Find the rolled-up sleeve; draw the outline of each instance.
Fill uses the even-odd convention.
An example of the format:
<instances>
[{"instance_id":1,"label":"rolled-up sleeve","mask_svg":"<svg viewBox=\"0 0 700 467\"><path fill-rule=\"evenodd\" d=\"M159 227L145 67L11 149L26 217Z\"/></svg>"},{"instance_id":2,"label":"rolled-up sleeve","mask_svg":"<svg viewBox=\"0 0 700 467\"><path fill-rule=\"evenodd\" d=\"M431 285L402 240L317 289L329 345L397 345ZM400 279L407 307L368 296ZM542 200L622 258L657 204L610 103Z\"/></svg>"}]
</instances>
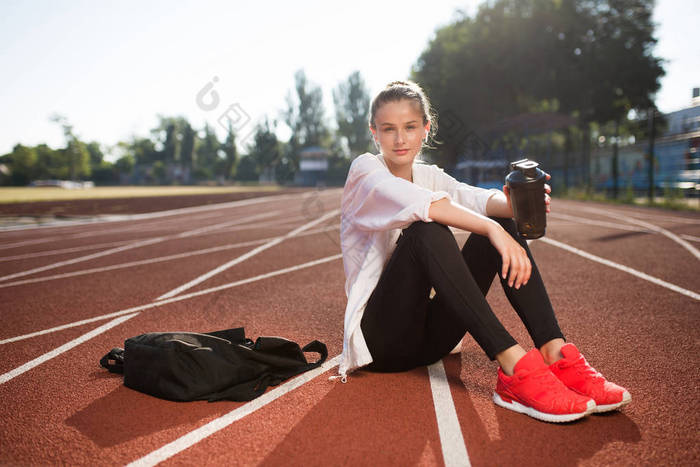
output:
<instances>
[{"instance_id":1,"label":"rolled-up sleeve","mask_svg":"<svg viewBox=\"0 0 700 467\"><path fill-rule=\"evenodd\" d=\"M487 212L486 207L489 199L501 190L495 189L488 189L472 186L457 180L448 174L440 167L433 165L432 167L434 179L434 185L437 190L446 191L457 203L482 215L487 216Z\"/></svg>"},{"instance_id":2,"label":"rolled-up sleeve","mask_svg":"<svg viewBox=\"0 0 700 467\"><path fill-rule=\"evenodd\" d=\"M347 177L341 204L342 217L351 222L359 229L371 231L386 230L405 227L417 220L428 222L434 221L428 216L431 203L442 198L451 198L447 191L434 191L417 185L392 174L376 159L360 156L353 161Z\"/></svg>"}]
</instances>

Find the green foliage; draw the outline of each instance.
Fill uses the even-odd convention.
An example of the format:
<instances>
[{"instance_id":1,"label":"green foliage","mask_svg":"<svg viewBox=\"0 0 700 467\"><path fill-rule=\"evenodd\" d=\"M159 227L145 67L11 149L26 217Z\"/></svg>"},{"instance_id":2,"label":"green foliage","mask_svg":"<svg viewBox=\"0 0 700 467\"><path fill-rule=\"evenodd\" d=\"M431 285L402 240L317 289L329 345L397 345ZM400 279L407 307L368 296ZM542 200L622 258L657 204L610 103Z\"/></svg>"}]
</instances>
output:
<instances>
[{"instance_id":1,"label":"green foliage","mask_svg":"<svg viewBox=\"0 0 700 467\"><path fill-rule=\"evenodd\" d=\"M296 99L291 94L287 94L287 108L284 112L285 121L293 133L300 147L315 146L323 146L327 144L330 134L325 122L323 103L323 93L321 88L309 82L302 68L295 73L295 81Z\"/></svg>"},{"instance_id":2,"label":"green foliage","mask_svg":"<svg viewBox=\"0 0 700 467\"><path fill-rule=\"evenodd\" d=\"M239 181L258 181L259 174L257 171L257 164L253 158L249 156L243 156L240 160L238 164L235 179Z\"/></svg>"},{"instance_id":3,"label":"green foliage","mask_svg":"<svg viewBox=\"0 0 700 467\"><path fill-rule=\"evenodd\" d=\"M126 154L117 160L115 164L115 167L118 173L126 175L130 173L133 169L136 163L136 159L134 155L130 154Z\"/></svg>"},{"instance_id":4,"label":"green foliage","mask_svg":"<svg viewBox=\"0 0 700 467\"><path fill-rule=\"evenodd\" d=\"M224 163L222 166L222 170L217 171L217 173L221 173L227 181L235 175L235 169L238 156L236 144L236 136L231 123L229 119L227 136L225 142L220 146L224 153Z\"/></svg>"},{"instance_id":5,"label":"green foliage","mask_svg":"<svg viewBox=\"0 0 700 467\"><path fill-rule=\"evenodd\" d=\"M37 154L35 149L17 143L7 158L11 168L10 177L11 184L17 186L23 186L28 184L33 178L36 172Z\"/></svg>"},{"instance_id":6,"label":"green foliage","mask_svg":"<svg viewBox=\"0 0 700 467\"><path fill-rule=\"evenodd\" d=\"M266 118L263 122L256 127L252 145L250 146L248 155L255 161L258 173L277 164L280 158L281 152L280 144L274 131L277 123L273 121L272 123Z\"/></svg>"},{"instance_id":7,"label":"green foliage","mask_svg":"<svg viewBox=\"0 0 700 467\"><path fill-rule=\"evenodd\" d=\"M104 159L104 154L99 143L94 141L92 141L86 145L86 149L88 150L90 163L91 167L99 167L103 163Z\"/></svg>"},{"instance_id":8,"label":"green foliage","mask_svg":"<svg viewBox=\"0 0 700 467\"><path fill-rule=\"evenodd\" d=\"M195 152L195 144L196 132L189 123L184 119L180 126L181 143L180 160L183 167L190 168L194 167Z\"/></svg>"},{"instance_id":9,"label":"green foliage","mask_svg":"<svg viewBox=\"0 0 700 467\"><path fill-rule=\"evenodd\" d=\"M164 161L158 161L154 162L151 169L151 174L153 184L161 185L165 183L166 173L166 169Z\"/></svg>"},{"instance_id":10,"label":"green foliage","mask_svg":"<svg viewBox=\"0 0 700 467\"><path fill-rule=\"evenodd\" d=\"M218 160L220 159L219 152L222 146L215 133L212 127L205 123L204 131L204 135L197 149L197 160L196 167L203 170L198 172L200 175L199 179L203 179L203 174L209 173L212 177L216 168Z\"/></svg>"},{"instance_id":11,"label":"green foliage","mask_svg":"<svg viewBox=\"0 0 700 467\"><path fill-rule=\"evenodd\" d=\"M541 111L546 108L576 117L582 126L594 121L601 122L624 118L631 109L645 109L653 104L652 96L660 87L659 79L664 73L661 60L652 55L654 43L652 16L653 0L576 0L566 1L544 0L498 0L482 4L475 18L463 16L454 22L437 30L435 36L412 69L411 78L421 83L431 97L439 115L452 114L452 120L460 123L463 129L455 129L453 124L439 129L438 140L444 141L443 163L451 165L460 151L464 136L471 131L485 135L507 116Z\"/></svg>"},{"instance_id":12,"label":"green foliage","mask_svg":"<svg viewBox=\"0 0 700 467\"><path fill-rule=\"evenodd\" d=\"M345 82L341 82L333 92L333 96L336 113L336 119L338 126L338 135L345 138L351 155L358 155L371 150L371 143L370 132L368 128L368 117L370 102L370 97L368 91L359 71L354 71Z\"/></svg>"}]
</instances>

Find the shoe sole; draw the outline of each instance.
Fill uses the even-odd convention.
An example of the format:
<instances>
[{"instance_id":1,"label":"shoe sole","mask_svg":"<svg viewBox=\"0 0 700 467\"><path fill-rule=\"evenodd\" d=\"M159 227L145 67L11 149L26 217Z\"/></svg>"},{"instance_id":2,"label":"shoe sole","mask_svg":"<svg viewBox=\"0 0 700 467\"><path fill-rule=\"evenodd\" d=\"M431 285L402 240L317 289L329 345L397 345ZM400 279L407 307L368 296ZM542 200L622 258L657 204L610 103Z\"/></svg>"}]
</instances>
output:
<instances>
[{"instance_id":1,"label":"shoe sole","mask_svg":"<svg viewBox=\"0 0 700 467\"><path fill-rule=\"evenodd\" d=\"M613 404L601 405L597 405L594 412L599 413L607 412L615 410L631 402L631 396L629 392L625 390L623 394L623 398L621 402Z\"/></svg>"},{"instance_id":2,"label":"shoe sole","mask_svg":"<svg viewBox=\"0 0 700 467\"><path fill-rule=\"evenodd\" d=\"M585 412L566 414L552 414L541 412L531 407L524 406L516 401L508 402L502 399L498 393L494 392L493 397L493 402L499 406L516 412L521 413L542 421L556 423L562 423L577 420L586 416L595 410L596 406L594 400L589 400L587 408Z\"/></svg>"}]
</instances>

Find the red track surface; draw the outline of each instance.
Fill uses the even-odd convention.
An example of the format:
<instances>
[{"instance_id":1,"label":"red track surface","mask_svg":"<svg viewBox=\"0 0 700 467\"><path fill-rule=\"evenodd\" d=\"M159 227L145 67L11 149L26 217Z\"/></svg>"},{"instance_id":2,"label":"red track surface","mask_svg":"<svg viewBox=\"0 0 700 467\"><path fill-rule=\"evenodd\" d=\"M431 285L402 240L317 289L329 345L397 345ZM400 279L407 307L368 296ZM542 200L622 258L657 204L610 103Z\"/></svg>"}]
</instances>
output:
<instances>
[{"instance_id":1,"label":"red track surface","mask_svg":"<svg viewBox=\"0 0 700 467\"><path fill-rule=\"evenodd\" d=\"M697 250L700 245L700 215L553 199L546 237L530 244L566 338L576 343L593 366L631 391L633 402L621 411L563 425L547 424L497 407L490 401L497 368L469 338L462 353L443 360L457 421L472 465L691 465L700 463L698 401L700 338L700 261L676 240L635 224L636 219L667 230ZM125 389L120 378L98 367L99 357L126 338L149 331L185 330L204 331L244 325L248 336L281 335L303 344L316 338L328 344L329 359L341 353L345 298L342 262L339 258L215 292L150 308L46 360L48 353L114 320L114 316L0 345L0 464L125 464L143 457L245 404L228 402L173 403ZM0 294L1 340L153 303L160 296L256 248L339 207L341 191L337 189L294 194L283 201L274 196L260 203L141 220L0 232L0 277ZM347 384L327 380L334 367L193 444L169 448L168 464L313 465L443 465L454 443L441 437L427 368L397 374L351 373ZM340 254L338 214L181 292L179 296ZM487 300L515 337L528 348L532 344L496 280ZM546 242L550 238L682 288L676 291ZM68 264L56 264L159 236L162 241ZM166 260L162 257L215 247L222 249ZM45 359L19 375L12 372L39 357ZM191 231L227 222L231 224L196 234ZM120 264L144 260L152 261L123 268ZM456 232L461 246L469 234ZM280 210L274 216L249 218Z\"/></svg>"}]
</instances>

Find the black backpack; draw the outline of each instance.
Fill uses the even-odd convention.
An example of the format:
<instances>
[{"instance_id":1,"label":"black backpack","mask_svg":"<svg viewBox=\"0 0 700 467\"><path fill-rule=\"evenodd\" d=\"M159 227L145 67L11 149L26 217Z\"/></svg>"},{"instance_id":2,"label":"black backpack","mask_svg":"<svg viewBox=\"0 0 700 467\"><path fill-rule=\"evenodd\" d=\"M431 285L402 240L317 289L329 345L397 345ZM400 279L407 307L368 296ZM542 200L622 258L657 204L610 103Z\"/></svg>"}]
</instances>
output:
<instances>
[{"instance_id":1,"label":"black backpack","mask_svg":"<svg viewBox=\"0 0 700 467\"><path fill-rule=\"evenodd\" d=\"M327 349L324 343L314 340L302 349L295 342L279 337L259 337L255 342L245 337L244 327L205 333L181 332L158 332L139 335L126 340L124 349L114 348L100 360L100 365L114 373L123 373L125 386L157 397L175 401L207 400L211 402L220 400L249 401L263 394L268 386L274 386L291 377L321 365L327 359ZM320 359L314 363L307 362L303 352L315 352L320 354Z\"/></svg>"}]
</instances>

